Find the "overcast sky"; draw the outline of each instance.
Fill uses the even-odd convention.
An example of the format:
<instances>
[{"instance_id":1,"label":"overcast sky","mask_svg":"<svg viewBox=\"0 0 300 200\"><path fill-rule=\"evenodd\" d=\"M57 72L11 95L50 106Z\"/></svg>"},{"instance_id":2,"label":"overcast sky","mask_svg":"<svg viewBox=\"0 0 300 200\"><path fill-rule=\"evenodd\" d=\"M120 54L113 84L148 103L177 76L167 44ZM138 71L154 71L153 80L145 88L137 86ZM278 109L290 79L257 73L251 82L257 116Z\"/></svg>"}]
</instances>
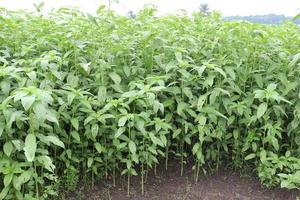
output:
<instances>
[{"instance_id":1,"label":"overcast sky","mask_svg":"<svg viewBox=\"0 0 300 200\"><path fill-rule=\"evenodd\" d=\"M273 13L276 14L283 14L289 16L294 16L298 13L300 13L300 0L119 0L119 4L114 4L113 7L118 13L125 14L129 11L137 12L140 9L146 4L153 4L157 6L160 14L173 13L181 9L183 9L190 13L198 9L199 5L206 2L212 10L217 10L221 12L223 16L236 15L256 15ZM84 11L94 13L100 5L107 4L108 0L44 0L46 9L57 8L64 6L73 6L78 7ZM0 0L0 7L4 7L8 9L33 9L33 3L41 2L38 0Z\"/></svg>"}]
</instances>

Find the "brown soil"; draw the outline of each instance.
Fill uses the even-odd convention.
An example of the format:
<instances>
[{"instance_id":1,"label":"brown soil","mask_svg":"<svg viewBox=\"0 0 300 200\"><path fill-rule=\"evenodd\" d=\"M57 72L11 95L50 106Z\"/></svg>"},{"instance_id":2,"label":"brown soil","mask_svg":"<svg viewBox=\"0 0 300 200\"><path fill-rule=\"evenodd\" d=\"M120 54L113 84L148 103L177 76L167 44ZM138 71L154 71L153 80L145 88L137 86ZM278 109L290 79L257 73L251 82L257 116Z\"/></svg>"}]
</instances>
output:
<instances>
[{"instance_id":1,"label":"brown soil","mask_svg":"<svg viewBox=\"0 0 300 200\"><path fill-rule=\"evenodd\" d=\"M212 175L201 175L197 183L194 182L193 178L193 174L191 170L185 172L184 176L179 175L179 163L173 163L166 172L164 169L157 169L157 176L155 177L153 172L148 174L147 182L145 185L145 196L141 195L140 177L132 177L131 192L131 197L127 197L127 180L118 180L117 187L113 187L109 182L96 184L93 189L80 192L77 191L77 196L73 199L105 200L272 200L295 200L298 195L300 198L300 192L295 190L275 189L268 189L262 186L257 178L249 177L242 177L239 173L232 171L220 171Z\"/></svg>"}]
</instances>

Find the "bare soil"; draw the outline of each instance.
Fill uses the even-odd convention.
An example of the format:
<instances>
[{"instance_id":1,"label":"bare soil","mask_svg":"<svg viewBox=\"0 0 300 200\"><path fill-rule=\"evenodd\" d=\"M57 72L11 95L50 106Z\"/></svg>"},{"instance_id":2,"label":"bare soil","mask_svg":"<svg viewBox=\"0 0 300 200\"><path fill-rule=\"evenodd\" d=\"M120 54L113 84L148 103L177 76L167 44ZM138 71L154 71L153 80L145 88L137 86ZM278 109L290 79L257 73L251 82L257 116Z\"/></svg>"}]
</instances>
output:
<instances>
[{"instance_id":1,"label":"bare soil","mask_svg":"<svg viewBox=\"0 0 300 200\"><path fill-rule=\"evenodd\" d=\"M171 163L167 171L162 167L157 170L157 174L155 177L154 172L149 172L145 186L145 196L141 195L140 177L132 177L131 186L131 196L127 197L127 179L118 180L117 186L113 188L111 181L102 182L95 185L93 189L85 190L78 190L72 199L103 200L294 200L298 197L300 197L300 191L294 190L289 190L277 188L269 189L261 185L258 179L254 177L243 177L240 173L229 170L223 170L211 175L201 175L197 184L193 179L193 174L191 170L186 170L183 176L180 176L179 167L179 163Z\"/></svg>"}]
</instances>

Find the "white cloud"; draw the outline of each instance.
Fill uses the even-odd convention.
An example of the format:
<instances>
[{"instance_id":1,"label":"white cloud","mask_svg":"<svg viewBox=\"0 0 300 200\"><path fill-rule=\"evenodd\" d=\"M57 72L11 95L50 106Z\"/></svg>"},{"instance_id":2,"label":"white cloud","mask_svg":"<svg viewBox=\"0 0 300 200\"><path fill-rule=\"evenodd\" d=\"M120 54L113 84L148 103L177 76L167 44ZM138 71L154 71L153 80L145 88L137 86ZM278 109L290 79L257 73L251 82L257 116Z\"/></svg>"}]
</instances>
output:
<instances>
[{"instance_id":1,"label":"white cloud","mask_svg":"<svg viewBox=\"0 0 300 200\"><path fill-rule=\"evenodd\" d=\"M144 4L153 4L157 6L159 13L164 14L169 13L173 13L181 9L183 9L190 13L198 9L199 5L202 3L208 3L211 9L220 11L224 16L233 15L246 15L267 14L271 13L280 14L284 14L289 16L293 16L300 12L300 0L119 0L119 4L113 4L113 8L119 13L124 14L131 10L135 12L143 8ZM73 6L78 7L84 11L94 13L100 5L107 4L108 0L44 0L46 9L57 8L64 6ZM33 2L40 2L37 0L0 0L0 6L10 9L16 10L17 9L33 9Z\"/></svg>"}]
</instances>

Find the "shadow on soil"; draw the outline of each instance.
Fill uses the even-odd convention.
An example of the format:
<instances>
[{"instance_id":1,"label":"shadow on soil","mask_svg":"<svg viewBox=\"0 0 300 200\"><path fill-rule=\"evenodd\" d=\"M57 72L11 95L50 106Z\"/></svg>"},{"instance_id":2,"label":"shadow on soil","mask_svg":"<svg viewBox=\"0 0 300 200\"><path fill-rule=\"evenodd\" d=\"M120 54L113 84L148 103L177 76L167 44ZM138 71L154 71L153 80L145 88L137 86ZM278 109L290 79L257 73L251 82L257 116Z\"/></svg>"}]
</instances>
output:
<instances>
[{"instance_id":1,"label":"shadow on soil","mask_svg":"<svg viewBox=\"0 0 300 200\"><path fill-rule=\"evenodd\" d=\"M220 171L212 175L201 175L197 183L194 182L193 178L193 174L191 170L185 172L183 176L179 175L178 163L170 163L168 170L162 169L158 169L156 178L153 172L149 172L145 186L145 196L141 195L140 177L132 177L131 188L131 196L127 198L127 179L122 179L117 181L117 186L113 187L111 182L109 181L96 184L93 189L85 190L78 189L76 197L70 199L95 200L272 200L295 200L299 196L300 198L300 191L275 188L271 189L262 186L257 178L249 177L242 177L238 172L230 171Z\"/></svg>"}]
</instances>

